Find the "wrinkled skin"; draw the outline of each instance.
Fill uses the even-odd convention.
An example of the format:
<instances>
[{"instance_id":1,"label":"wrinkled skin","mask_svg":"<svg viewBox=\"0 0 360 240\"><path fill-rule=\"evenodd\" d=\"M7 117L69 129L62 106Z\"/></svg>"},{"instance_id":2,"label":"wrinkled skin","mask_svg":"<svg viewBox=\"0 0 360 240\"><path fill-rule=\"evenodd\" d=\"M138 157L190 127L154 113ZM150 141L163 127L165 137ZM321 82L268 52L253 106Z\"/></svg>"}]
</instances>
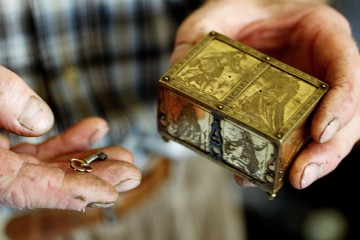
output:
<instances>
[{"instance_id":1,"label":"wrinkled skin","mask_svg":"<svg viewBox=\"0 0 360 240\"><path fill-rule=\"evenodd\" d=\"M172 64L182 57L191 47L212 30L230 36L327 82L331 87L313 117L311 129L313 140L298 156L290 170L290 182L297 189L305 188L317 179L331 172L351 150L354 144L359 138L359 80L360 75L358 50L352 38L348 23L342 16L330 8L323 5L294 3L288 1L248 0L210 0L187 18L178 30L175 49L171 58ZM103 119L91 118L83 120L60 135L53 137L37 145L23 143L13 147L5 136L0 135L0 204L13 208L51 208L79 210L87 206L108 207L117 200L118 193L132 189L140 183L141 175L139 170L132 164L133 160L131 153L119 147L107 147L102 149L90 150L92 143L102 138L108 130L108 125ZM38 137L51 129L54 119L51 109L14 73L0 66L0 128L18 135ZM90 174L76 172L69 167L69 159L73 157L84 158L100 150L108 154L108 160L91 163L95 170ZM237 178L238 184L249 185L247 181Z\"/></svg>"},{"instance_id":2,"label":"wrinkled skin","mask_svg":"<svg viewBox=\"0 0 360 240\"><path fill-rule=\"evenodd\" d=\"M80 210L88 206L95 207L110 207L118 197L118 192L124 192L137 186L141 179L141 173L133 164L133 157L127 150L117 147L110 147L90 150L91 143L103 137L108 132L108 125L102 118L86 118L70 128L60 135L52 137L37 145L25 143L9 148L10 144L3 135L0 141L3 148L0 148L1 163L0 174L0 203L7 207L24 209L45 208ZM94 168L91 173L82 173L74 171L69 165L69 160L73 157L83 159L100 151L106 153L109 157L104 161L95 161L90 164Z\"/></svg>"},{"instance_id":3,"label":"wrinkled skin","mask_svg":"<svg viewBox=\"0 0 360 240\"><path fill-rule=\"evenodd\" d=\"M359 103L360 65L359 52L351 34L351 30L346 19L332 8L323 4L305 3L288 1L246 0L210 0L189 16L178 29L174 50L170 63L173 64L183 56L196 43L212 30L229 36L322 80L330 84L330 89L319 105L312 120L311 129L312 142L306 146L294 161L289 173L289 180L294 188L302 189L308 186L316 180L326 175L335 169L341 161L351 150L360 137L360 114ZM252 186L249 182L236 176L237 183L244 186Z\"/></svg>"}]
</instances>

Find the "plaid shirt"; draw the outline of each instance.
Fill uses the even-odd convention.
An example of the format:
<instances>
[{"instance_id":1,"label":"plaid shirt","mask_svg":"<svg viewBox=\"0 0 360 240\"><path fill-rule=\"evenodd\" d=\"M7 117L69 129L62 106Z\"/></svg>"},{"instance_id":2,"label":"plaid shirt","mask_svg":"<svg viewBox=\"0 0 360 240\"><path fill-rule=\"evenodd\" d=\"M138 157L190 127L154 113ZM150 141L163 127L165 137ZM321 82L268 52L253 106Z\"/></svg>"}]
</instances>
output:
<instances>
[{"instance_id":1,"label":"plaid shirt","mask_svg":"<svg viewBox=\"0 0 360 240\"><path fill-rule=\"evenodd\" d=\"M188 6L184 1L176 0L63 0L59 1L39 0L0 0L0 64L16 73L49 104L55 115L55 128L43 138L25 138L26 141L35 142L55 134L81 119L88 116L101 116L110 122L110 132L107 139L101 144L122 144L129 135L146 136L156 134L155 122L156 118L154 101L156 93L156 85L159 78L168 67L168 60L173 46L174 34L181 19L186 15ZM11 135L12 141L24 141L16 136Z\"/></svg>"}]
</instances>

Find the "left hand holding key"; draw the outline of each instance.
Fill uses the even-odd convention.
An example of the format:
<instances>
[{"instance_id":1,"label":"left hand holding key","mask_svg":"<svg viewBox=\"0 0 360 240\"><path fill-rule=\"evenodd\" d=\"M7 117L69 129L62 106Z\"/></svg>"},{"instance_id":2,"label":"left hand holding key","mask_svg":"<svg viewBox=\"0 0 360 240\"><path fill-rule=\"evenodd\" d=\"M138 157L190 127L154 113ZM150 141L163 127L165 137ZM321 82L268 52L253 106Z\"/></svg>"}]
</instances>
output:
<instances>
[{"instance_id":1,"label":"left hand holding key","mask_svg":"<svg viewBox=\"0 0 360 240\"><path fill-rule=\"evenodd\" d=\"M6 138L1 138L0 145L4 146L0 150L5 157L1 158L0 179L0 203L8 207L29 209L36 208L45 208L81 210L87 207L109 207L116 201L119 192L127 191L137 186L141 180L141 173L133 164L133 158L130 152L119 147L108 147L94 150L90 150L91 143L103 137L108 132L108 124L101 118L89 118L81 121L60 135L52 137L39 144L33 144L23 143L13 147L6 147ZM70 159L74 158L82 160L94 155L102 151L107 156L106 160L92 160L91 165L92 169L91 173L74 171L70 166Z\"/></svg>"}]
</instances>

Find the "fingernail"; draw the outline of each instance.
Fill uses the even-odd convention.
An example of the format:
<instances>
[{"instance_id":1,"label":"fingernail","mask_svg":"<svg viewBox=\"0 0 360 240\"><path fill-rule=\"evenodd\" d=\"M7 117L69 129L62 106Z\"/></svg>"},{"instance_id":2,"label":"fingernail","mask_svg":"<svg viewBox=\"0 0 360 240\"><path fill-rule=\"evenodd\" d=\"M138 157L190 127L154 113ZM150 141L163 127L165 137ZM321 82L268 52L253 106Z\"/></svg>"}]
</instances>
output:
<instances>
[{"instance_id":1,"label":"fingernail","mask_svg":"<svg viewBox=\"0 0 360 240\"><path fill-rule=\"evenodd\" d=\"M93 202L89 204L88 203L87 207L94 208L106 208L110 207L114 205L114 202Z\"/></svg>"},{"instance_id":2,"label":"fingernail","mask_svg":"<svg viewBox=\"0 0 360 240\"><path fill-rule=\"evenodd\" d=\"M117 191L120 192L124 192L132 189L136 187L140 184L141 181L137 179L129 179L125 180L119 183L116 187Z\"/></svg>"},{"instance_id":3,"label":"fingernail","mask_svg":"<svg viewBox=\"0 0 360 240\"><path fill-rule=\"evenodd\" d=\"M304 171L301 182L301 188L303 189L307 187L311 184L316 180L317 180L322 172L322 169L320 165L312 163L312 164L307 165Z\"/></svg>"},{"instance_id":4,"label":"fingernail","mask_svg":"<svg viewBox=\"0 0 360 240\"><path fill-rule=\"evenodd\" d=\"M101 127L97 129L93 132L89 138L89 143L92 144L96 143L99 139L100 139L107 133L109 129L108 125L105 126L107 127Z\"/></svg>"},{"instance_id":5,"label":"fingernail","mask_svg":"<svg viewBox=\"0 0 360 240\"><path fill-rule=\"evenodd\" d=\"M54 117L52 112L48 105L41 99L35 96L31 96L33 97L30 97L19 118L18 121L22 126L32 131L37 132L42 132L51 128L53 124L54 120Z\"/></svg>"},{"instance_id":6,"label":"fingernail","mask_svg":"<svg viewBox=\"0 0 360 240\"><path fill-rule=\"evenodd\" d=\"M335 118L331 120L325 128L320 138L320 143L324 143L331 139L338 130L339 130L340 126L340 122L338 118Z\"/></svg>"}]
</instances>

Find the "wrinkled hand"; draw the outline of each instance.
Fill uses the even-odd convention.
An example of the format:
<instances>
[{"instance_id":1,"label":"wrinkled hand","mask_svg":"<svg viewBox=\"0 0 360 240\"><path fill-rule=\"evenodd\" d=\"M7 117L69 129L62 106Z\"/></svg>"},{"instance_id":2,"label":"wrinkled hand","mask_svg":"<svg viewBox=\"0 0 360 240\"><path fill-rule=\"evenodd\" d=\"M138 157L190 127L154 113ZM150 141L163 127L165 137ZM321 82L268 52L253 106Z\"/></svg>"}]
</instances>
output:
<instances>
[{"instance_id":1,"label":"wrinkled hand","mask_svg":"<svg viewBox=\"0 0 360 240\"><path fill-rule=\"evenodd\" d=\"M107 123L102 119L96 117L84 119L61 134L50 138L39 144L22 143L9 149L0 149L1 162L0 175L0 204L14 208L51 208L80 210L86 207L109 207L117 200L118 192L122 192L132 189L140 183L141 175L139 171L133 164L133 157L127 150L117 147L109 147L89 150L92 142L104 136L108 129ZM83 159L100 151L106 153L109 157L103 161L95 161L91 163L93 169L92 173L77 172L70 167L69 162L71 158Z\"/></svg>"},{"instance_id":2,"label":"wrinkled hand","mask_svg":"<svg viewBox=\"0 0 360 240\"><path fill-rule=\"evenodd\" d=\"M330 85L330 89L317 109L312 121L311 128L312 142L306 146L294 161L289 173L290 184L297 189L305 188L318 179L333 171L341 161L351 150L360 137L360 110L359 106L360 90L360 61L358 49L352 37L350 28L346 19L336 11L326 5L286 1L246 0L209 0L204 5L188 17L178 29L174 51L171 58L172 65L178 60L196 43L213 30L233 38L324 81ZM240 185L251 185L244 179L236 178Z\"/></svg>"},{"instance_id":3,"label":"wrinkled hand","mask_svg":"<svg viewBox=\"0 0 360 240\"><path fill-rule=\"evenodd\" d=\"M52 137L40 144L31 144L23 143L12 147L9 141L4 135L0 135L0 204L6 207L30 209L35 208L50 208L80 210L86 207L109 207L116 201L119 192L127 191L135 187L140 183L141 177L140 171L132 164L134 158L127 150L117 147L108 147L94 150L90 150L91 144L103 137L108 132L108 124L101 118L87 118L73 126L60 135ZM0 102L1 106L0 117L0 127L17 135L32 136L39 136L45 133L52 127L54 120L53 114L47 104L42 100L15 74L0 66ZM82 159L94 154L101 150L109 156L105 161L95 161L90 165L94 168L91 173L76 172L69 166L69 160L74 157Z\"/></svg>"}]
</instances>

